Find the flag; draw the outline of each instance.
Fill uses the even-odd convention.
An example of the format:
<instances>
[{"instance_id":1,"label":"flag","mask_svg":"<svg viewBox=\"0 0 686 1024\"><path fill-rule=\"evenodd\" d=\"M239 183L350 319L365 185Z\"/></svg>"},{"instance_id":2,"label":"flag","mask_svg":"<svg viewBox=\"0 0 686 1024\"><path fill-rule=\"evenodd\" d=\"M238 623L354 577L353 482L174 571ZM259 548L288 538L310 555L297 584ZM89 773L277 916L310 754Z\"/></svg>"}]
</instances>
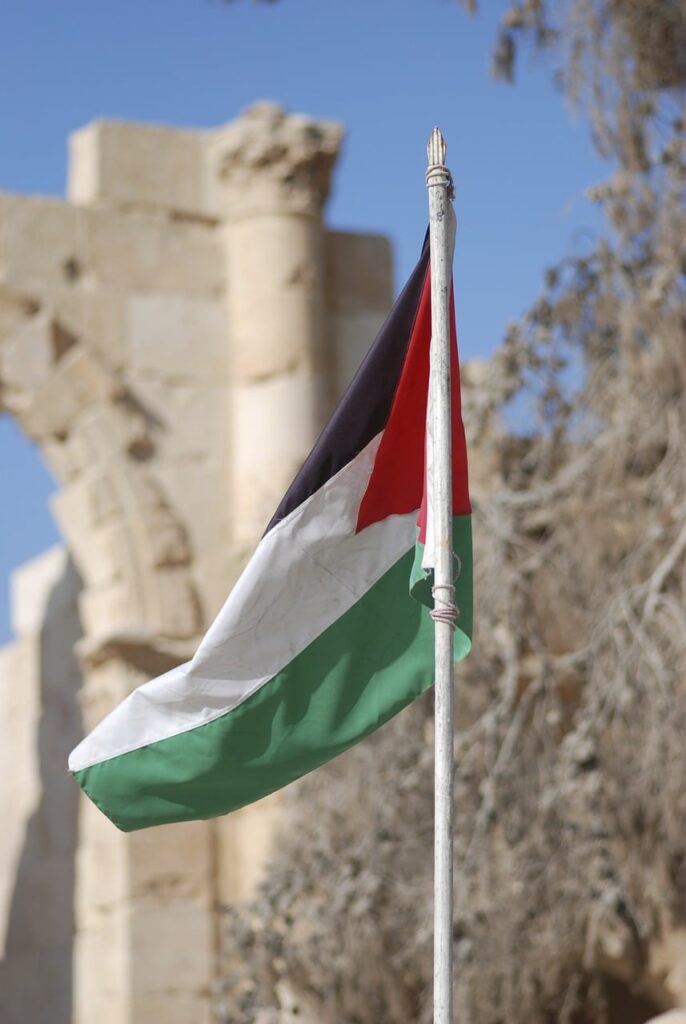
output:
<instances>
[{"instance_id":1,"label":"flag","mask_svg":"<svg viewBox=\"0 0 686 1024\"><path fill-rule=\"evenodd\" d=\"M426 430L431 327L430 262L427 242L418 264L331 419L277 509L253 555L191 661L138 688L88 735L71 754L68 766L85 792L120 829L129 831L163 823L214 817L255 801L321 765L372 732L432 685L434 660L430 558L425 557L431 534L431 513L426 501ZM467 654L471 641L471 529L465 441L461 417L456 333L451 315L453 508L458 618L454 648L456 662Z\"/></svg>"}]
</instances>

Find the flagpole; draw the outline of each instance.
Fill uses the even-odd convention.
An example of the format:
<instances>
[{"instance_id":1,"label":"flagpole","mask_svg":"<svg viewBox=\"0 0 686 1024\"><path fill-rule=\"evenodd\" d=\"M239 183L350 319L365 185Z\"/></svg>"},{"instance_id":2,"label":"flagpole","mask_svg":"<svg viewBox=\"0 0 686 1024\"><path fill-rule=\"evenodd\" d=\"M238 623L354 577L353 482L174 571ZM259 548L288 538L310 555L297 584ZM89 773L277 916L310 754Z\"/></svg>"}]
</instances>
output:
<instances>
[{"instance_id":1,"label":"flagpole","mask_svg":"<svg viewBox=\"0 0 686 1024\"><path fill-rule=\"evenodd\" d=\"M439 128L434 128L427 147L428 168L426 177L429 197L431 270L431 305L432 327L428 430L432 471L429 475L429 501L434 527L435 560L434 577L435 681L434 963L433 1024L452 1024L453 938L452 934L453 894L453 637L455 619L452 529L452 484L450 378L450 289L456 225L451 199L453 194L451 174L445 164L446 146Z\"/></svg>"}]
</instances>

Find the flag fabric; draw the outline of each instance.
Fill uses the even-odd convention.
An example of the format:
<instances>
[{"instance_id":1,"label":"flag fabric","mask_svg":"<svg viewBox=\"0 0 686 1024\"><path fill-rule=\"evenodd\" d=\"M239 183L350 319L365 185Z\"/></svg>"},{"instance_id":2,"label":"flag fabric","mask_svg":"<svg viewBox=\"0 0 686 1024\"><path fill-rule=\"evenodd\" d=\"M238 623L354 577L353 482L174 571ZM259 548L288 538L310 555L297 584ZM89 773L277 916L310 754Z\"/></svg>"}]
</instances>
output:
<instances>
[{"instance_id":1,"label":"flag fabric","mask_svg":"<svg viewBox=\"0 0 686 1024\"><path fill-rule=\"evenodd\" d=\"M426 434L431 323L428 240L417 266L335 412L279 506L257 548L192 660L139 687L96 727L72 753L68 765L85 792L120 829L129 831L158 824L218 816L261 798L324 763L375 730L433 684L433 636L431 578L424 549L432 529L426 499ZM469 652L472 620L471 531L465 440L461 417L457 343L452 316L452 433L454 548L457 558L456 601L459 611L454 648L456 662Z\"/></svg>"}]
</instances>

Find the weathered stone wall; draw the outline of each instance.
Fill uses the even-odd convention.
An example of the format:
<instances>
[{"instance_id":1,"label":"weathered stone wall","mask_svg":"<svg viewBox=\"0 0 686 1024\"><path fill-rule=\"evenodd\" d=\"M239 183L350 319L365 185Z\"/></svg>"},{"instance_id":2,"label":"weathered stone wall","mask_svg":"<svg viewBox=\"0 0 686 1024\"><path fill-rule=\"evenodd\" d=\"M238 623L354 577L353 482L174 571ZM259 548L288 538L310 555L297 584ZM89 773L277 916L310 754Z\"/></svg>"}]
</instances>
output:
<instances>
[{"instance_id":1,"label":"weathered stone wall","mask_svg":"<svg viewBox=\"0 0 686 1024\"><path fill-rule=\"evenodd\" d=\"M0 193L0 409L10 412L36 443L61 483L53 508L82 584L63 620L67 646L59 656L43 645L50 621L39 616L0 657L0 698L11 705L0 721L0 751L13 751L13 792L0 790L11 839L0 861L0 934L17 935L29 873L20 878L21 849L52 858L31 827L36 809L50 804L55 823L68 818L76 792L64 769L73 729L47 698L47 676L76 642L81 685L79 705L85 731L142 681L189 657L384 317L391 300L390 249L385 239L327 231L321 217L341 139L340 127L286 114L273 104L261 104L217 131L198 132L103 121L89 125L71 138L67 202ZM210 989L215 972L216 903L248 894L259 875L279 806L278 796L224 819L123 836L85 800L79 804L77 857L63 851L58 873L72 871L75 937L71 997L63 933L49 939L63 968L54 978L47 966L48 928L33 920L20 948L7 942L0 972L6 1007L0 1017L41 1023L43 1010L21 1013L22 976L43 974L43 1002L51 1024L138 1024L199 1024L210 1019ZM76 662L69 677L50 676L73 708ZM60 741L40 747L47 721ZM8 728L14 728L14 745L4 744Z\"/></svg>"},{"instance_id":2,"label":"weathered stone wall","mask_svg":"<svg viewBox=\"0 0 686 1024\"><path fill-rule=\"evenodd\" d=\"M17 640L0 650L0 819L4 833L0 847L0 1020L5 1024L44 1024L71 1019L71 975L78 796L68 775L60 768L72 745L81 738L83 728L76 694L82 680L73 647L81 632L76 605L81 582L64 549L55 547L16 572L12 580L12 625Z\"/></svg>"}]
</instances>

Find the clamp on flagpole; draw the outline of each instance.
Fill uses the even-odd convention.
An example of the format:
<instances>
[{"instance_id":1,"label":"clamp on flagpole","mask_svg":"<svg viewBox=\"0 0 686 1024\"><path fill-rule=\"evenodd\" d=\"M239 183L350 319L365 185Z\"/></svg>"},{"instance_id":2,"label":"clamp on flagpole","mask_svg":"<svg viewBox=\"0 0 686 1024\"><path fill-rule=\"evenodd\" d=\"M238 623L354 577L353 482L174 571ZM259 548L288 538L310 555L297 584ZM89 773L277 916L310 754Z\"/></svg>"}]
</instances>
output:
<instances>
[{"instance_id":1,"label":"clamp on flagpole","mask_svg":"<svg viewBox=\"0 0 686 1024\"><path fill-rule=\"evenodd\" d=\"M434 128L427 147L428 169L426 175L429 199L431 275L431 312L432 332L430 356L429 410L427 420L428 500L434 526L434 574L435 692L434 948L433 1024L453 1024L453 675L453 639L458 610L454 602L455 586L452 529L452 500L451 334L450 311L452 269L456 223L451 201L454 195L452 177L445 163L446 145L439 128Z\"/></svg>"}]
</instances>

